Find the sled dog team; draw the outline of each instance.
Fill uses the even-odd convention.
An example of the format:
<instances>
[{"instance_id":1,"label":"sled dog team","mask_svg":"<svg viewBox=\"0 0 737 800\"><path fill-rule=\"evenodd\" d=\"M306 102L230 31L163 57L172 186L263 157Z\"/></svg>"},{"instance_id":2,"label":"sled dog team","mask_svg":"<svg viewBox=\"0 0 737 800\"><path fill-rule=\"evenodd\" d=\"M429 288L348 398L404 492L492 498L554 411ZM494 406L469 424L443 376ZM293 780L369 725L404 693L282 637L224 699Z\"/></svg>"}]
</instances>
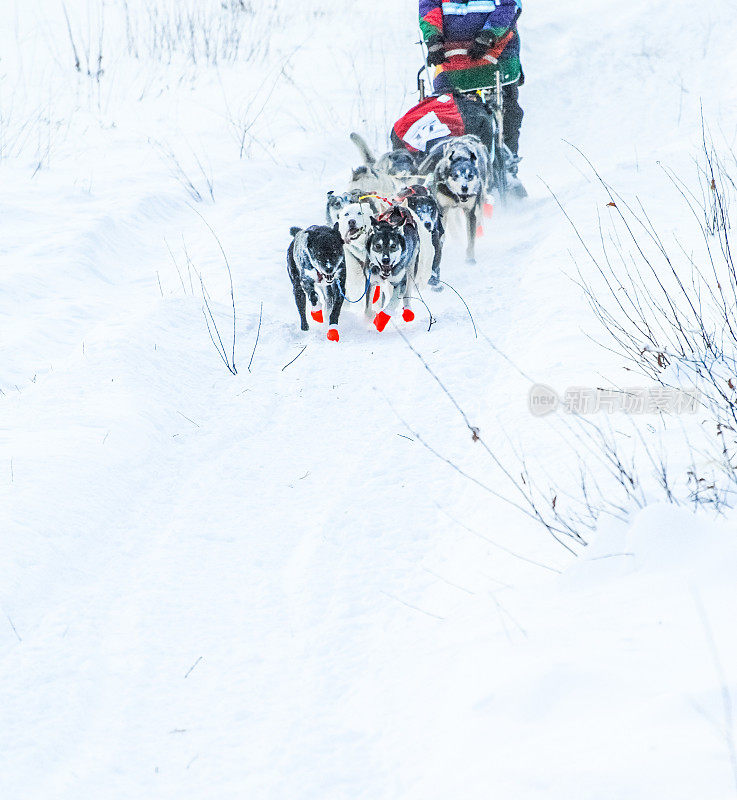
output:
<instances>
[{"instance_id":1,"label":"sled dog team","mask_svg":"<svg viewBox=\"0 0 737 800\"><path fill-rule=\"evenodd\" d=\"M328 323L327 339L339 342L338 322L344 302L361 303L377 330L382 332L401 304L403 321L413 321L412 301L428 286L441 291L440 268L447 217L456 210L465 217L467 232L467 261L475 264L475 240L487 203L491 174L489 151L478 137L471 135L458 136L431 147L421 161L406 149L394 150L376 159L362 138L354 133L350 137L361 153L365 164L354 170L346 193L328 192L325 225L291 229L292 241L287 252L287 266L303 331L309 330L307 311L316 323Z\"/></svg>"}]
</instances>

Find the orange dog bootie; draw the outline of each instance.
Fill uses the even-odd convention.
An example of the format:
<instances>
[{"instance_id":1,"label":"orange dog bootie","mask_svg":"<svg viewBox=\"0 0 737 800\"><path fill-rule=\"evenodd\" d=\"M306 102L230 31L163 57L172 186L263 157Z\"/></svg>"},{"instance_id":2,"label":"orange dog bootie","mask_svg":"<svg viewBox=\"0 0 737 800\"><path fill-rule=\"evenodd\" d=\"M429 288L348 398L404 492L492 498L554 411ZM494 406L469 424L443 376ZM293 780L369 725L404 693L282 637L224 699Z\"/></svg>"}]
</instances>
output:
<instances>
[{"instance_id":1,"label":"orange dog bootie","mask_svg":"<svg viewBox=\"0 0 737 800\"><path fill-rule=\"evenodd\" d=\"M378 332L383 332L391 317L383 311L381 311L374 318L373 322Z\"/></svg>"}]
</instances>

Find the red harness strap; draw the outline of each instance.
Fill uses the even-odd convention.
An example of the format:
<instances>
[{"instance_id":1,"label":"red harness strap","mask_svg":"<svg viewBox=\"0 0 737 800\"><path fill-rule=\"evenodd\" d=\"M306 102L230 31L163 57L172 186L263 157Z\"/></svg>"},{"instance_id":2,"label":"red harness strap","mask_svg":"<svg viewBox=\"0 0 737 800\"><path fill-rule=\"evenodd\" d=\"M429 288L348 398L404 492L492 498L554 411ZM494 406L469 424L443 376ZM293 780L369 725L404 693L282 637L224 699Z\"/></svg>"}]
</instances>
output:
<instances>
[{"instance_id":1,"label":"red harness strap","mask_svg":"<svg viewBox=\"0 0 737 800\"><path fill-rule=\"evenodd\" d=\"M419 185L408 186L394 198L393 203L396 204L400 203L412 196L419 196L426 197L430 196L429 192L425 186Z\"/></svg>"},{"instance_id":2,"label":"red harness strap","mask_svg":"<svg viewBox=\"0 0 737 800\"><path fill-rule=\"evenodd\" d=\"M378 217L378 222L386 222L395 227L402 227L406 226L417 227L414 218L407 208L395 204L387 211L382 214Z\"/></svg>"}]
</instances>

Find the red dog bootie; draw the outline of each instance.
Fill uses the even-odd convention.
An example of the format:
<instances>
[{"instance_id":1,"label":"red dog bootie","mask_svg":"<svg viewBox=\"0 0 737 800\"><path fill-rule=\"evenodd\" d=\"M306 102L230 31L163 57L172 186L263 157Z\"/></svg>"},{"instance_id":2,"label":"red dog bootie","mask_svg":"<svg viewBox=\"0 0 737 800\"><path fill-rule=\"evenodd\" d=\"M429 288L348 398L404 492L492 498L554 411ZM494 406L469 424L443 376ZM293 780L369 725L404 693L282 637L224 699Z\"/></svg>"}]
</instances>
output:
<instances>
[{"instance_id":1,"label":"red dog bootie","mask_svg":"<svg viewBox=\"0 0 737 800\"><path fill-rule=\"evenodd\" d=\"M484 203L483 207L483 211L484 217L488 218L492 218L494 212L494 208L493 204L489 203Z\"/></svg>"},{"instance_id":2,"label":"red dog bootie","mask_svg":"<svg viewBox=\"0 0 737 800\"><path fill-rule=\"evenodd\" d=\"M337 328L331 326L327 333L327 339L330 341L338 342L340 337Z\"/></svg>"},{"instance_id":3,"label":"red dog bootie","mask_svg":"<svg viewBox=\"0 0 737 800\"><path fill-rule=\"evenodd\" d=\"M378 332L383 332L391 317L381 310L374 318L373 322Z\"/></svg>"},{"instance_id":4,"label":"red dog bootie","mask_svg":"<svg viewBox=\"0 0 737 800\"><path fill-rule=\"evenodd\" d=\"M322 308L317 311L313 311L312 310L311 315L313 319L314 320L319 323L323 323L324 321Z\"/></svg>"},{"instance_id":5,"label":"red dog bootie","mask_svg":"<svg viewBox=\"0 0 737 800\"><path fill-rule=\"evenodd\" d=\"M405 322L412 322L415 318L415 314L411 309L405 308L402 313L402 316Z\"/></svg>"},{"instance_id":6,"label":"red dog bootie","mask_svg":"<svg viewBox=\"0 0 737 800\"><path fill-rule=\"evenodd\" d=\"M482 225L478 225L476 230L476 234L478 238L482 238L484 235L484 230Z\"/></svg>"},{"instance_id":7,"label":"red dog bootie","mask_svg":"<svg viewBox=\"0 0 737 800\"><path fill-rule=\"evenodd\" d=\"M376 286L374 292L372 303L375 304L379 302L381 294L381 290L379 286Z\"/></svg>"}]
</instances>

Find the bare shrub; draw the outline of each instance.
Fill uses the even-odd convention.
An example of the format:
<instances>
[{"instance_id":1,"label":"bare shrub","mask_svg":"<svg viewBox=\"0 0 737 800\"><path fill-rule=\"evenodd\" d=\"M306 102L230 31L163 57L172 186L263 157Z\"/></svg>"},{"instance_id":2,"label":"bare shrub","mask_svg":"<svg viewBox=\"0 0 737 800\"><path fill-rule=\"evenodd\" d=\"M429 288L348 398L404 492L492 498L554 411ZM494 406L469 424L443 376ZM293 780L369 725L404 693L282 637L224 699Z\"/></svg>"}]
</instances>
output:
<instances>
[{"instance_id":1,"label":"bare shrub","mask_svg":"<svg viewBox=\"0 0 737 800\"><path fill-rule=\"evenodd\" d=\"M673 200L683 199L694 221L695 238L685 230L668 237L660 234L642 202L629 202L608 184L579 150L605 192L608 221L598 214L598 240L588 241L558 199L553 195L578 237L588 262L577 264L579 284L602 328L601 346L620 355L630 371L648 377L655 387L674 392L698 390L699 415L686 418L662 412L654 416L553 416L552 430L562 438L562 454L571 474L548 476L537 454L516 449L513 458L500 458L498 448L493 449L437 374L403 335L408 347L418 356L441 392L450 400L471 434L469 446L483 449L495 471L482 481L460 468L412 428L407 428L426 449L466 479L539 523L567 549L576 553L605 515L625 521L632 511L657 501L719 513L733 505L737 482L737 276L731 238L730 202L735 186L726 158L719 155L705 131L697 169L701 190L692 191L673 171L663 167L674 189ZM482 333L496 354L513 363Z\"/></svg>"},{"instance_id":2,"label":"bare shrub","mask_svg":"<svg viewBox=\"0 0 737 800\"><path fill-rule=\"evenodd\" d=\"M203 159L207 160L207 156L200 157L191 146L190 148L193 165L190 169L182 165L182 161L175 153L169 144L157 142L151 142L169 169L170 173L185 190L191 199L199 203L204 201L208 195L213 203L215 199L214 188L214 179L211 167L203 163Z\"/></svg>"},{"instance_id":3,"label":"bare shrub","mask_svg":"<svg viewBox=\"0 0 737 800\"><path fill-rule=\"evenodd\" d=\"M266 58L270 46L267 30L276 23L274 18L279 8L278 0L256 5L248 0L121 0L125 21L127 52L134 57L169 64L180 58L194 65L202 64L213 65Z\"/></svg>"},{"instance_id":4,"label":"bare shrub","mask_svg":"<svg viewBox=\"0 0 737 800\"><path fill-rule=\"evenodd\" d=\"M737 445L737 274L730 232L729 194L734 184L722 160L716 156L711 142L705 134L699 175L708 187L701 198L687 189L686 183L667 167L663 169L692 214L699 243L687 243L677 234L665 241L639 201L633 207L594 170L609 199L610 227L606 232L600 218L599 250L584 245L589 259L602 283L596 284L579 268L579 281L594 313L602 324L610 348L622 355L634 368L666 388L681 388L688 384L700 390L724 477L732 484L736 484L735 461Z\"/></svg>"},{"instance_id":5,"label":"bare shrub","mask_svg":"<svg viewBox=\"0 0 737 800\"><path fill-rule=\"evenodd\" d=\"M105 5L101 3L95 23L96 30L93 29L89 19L86 32L82 24L73 26L65 3L62 5L75 70L99 84L104 73L103 64L103 47L105 27L104 16Z\"/></svg>"}]
</instances>

